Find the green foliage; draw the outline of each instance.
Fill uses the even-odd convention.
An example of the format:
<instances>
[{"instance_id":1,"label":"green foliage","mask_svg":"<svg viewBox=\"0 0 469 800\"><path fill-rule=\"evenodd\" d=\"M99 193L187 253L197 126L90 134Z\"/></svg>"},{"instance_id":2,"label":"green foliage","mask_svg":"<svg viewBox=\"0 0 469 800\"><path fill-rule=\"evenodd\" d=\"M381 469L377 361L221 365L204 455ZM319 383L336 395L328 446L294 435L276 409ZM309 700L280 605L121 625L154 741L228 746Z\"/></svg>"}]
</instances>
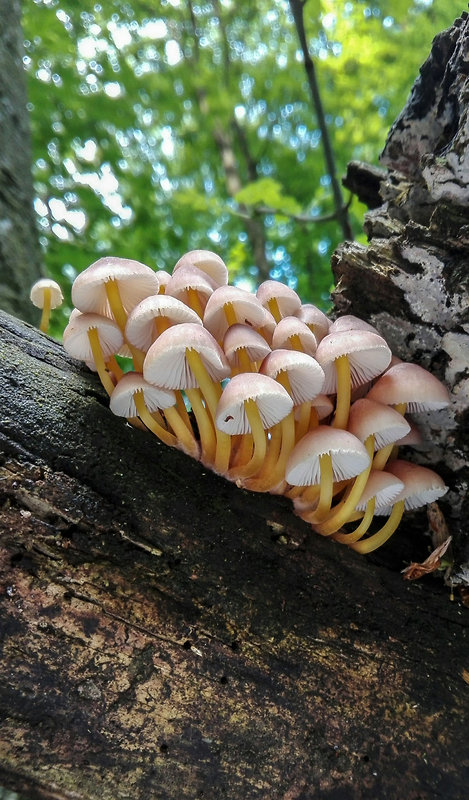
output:
<instances>
[{"instance_id":1,"label":"green foliage","mask_svg":"<svg viewBox=\"0 0 469 800\"><path fill-rule=\"evenodd\" d=\"M128 256L168 271L184 251L198 247L216 250L228 261L232 280L258 282L246 224L246 211L263 220L266 250L272 276L296 286L303 298L325 306L331 286L330 254L342 237L336 222L301 222L295 217L329 215L334 209L315 113L311 103L293 21L286 0L241 4L231 0L209 0L201 4L178 0L162 0L158 5L144 0L101 0L93 5L69 0L36 0L24 4L24 26L33 140L37 214L48 273L68 289L75 274L101 255ZM436 33L451 24L462 8L456 0L356 0L344 4L333 0L308 0L304 7L306 31L316 66L339 176L352 158L376 163L389 126L399 112ZM359 237L364 209L355 200L350 207L352 226ZM231 170L236 176L236 185L230 184Z\"/></svg>"}]
</instances>

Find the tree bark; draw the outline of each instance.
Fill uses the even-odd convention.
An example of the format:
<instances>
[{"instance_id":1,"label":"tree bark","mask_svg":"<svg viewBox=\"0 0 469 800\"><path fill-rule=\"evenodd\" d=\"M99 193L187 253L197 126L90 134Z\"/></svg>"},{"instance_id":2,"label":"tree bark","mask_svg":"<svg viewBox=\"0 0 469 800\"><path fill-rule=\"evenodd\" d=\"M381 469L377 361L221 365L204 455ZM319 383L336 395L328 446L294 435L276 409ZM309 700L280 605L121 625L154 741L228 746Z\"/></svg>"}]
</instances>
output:
<instances>
[{"instance_id":1,"label":"tree bark","mask_svg":"<svg viewBox=\"0 0 469 800\"><path fill-rule=\"evenodd\" d=\"M350 165L345 184L366 199L371 209L365 217L365 228L370 244L345 243L337 249L332 262L336 286L334 301L337 313L352 313L371 321L385 337L394 353L402 359L419 363L441 378L452 391L450 412L443 417L437 413L415 416L424 435L425 445L412 453L412 458L435 468L447 481L450 491L442 504L457 542L460 562L469 562L469 540L467 522L469 514L469 135L469 82L467 64L469 45L469 16L464 12L452 27L435 38L430 56L423 66L405 108L391 129L381 160L387 169L384 173L362 165Z\"/></svg>"},{"instance_id":2,"label":"tree bark","mask_svg":"<svg viewBox=\"0 0 469 800\"><path fill-rule=\"evenodd\" d=\"M20 0L0 0L0 224L0 307L28 321L33 321L37 315L29 300L29 292L31 284L40 277L40 257L37 232L33 209L33 189L31 173L31 151L25 80L22 58L23 54L23 45L20 22Z\"/></svg>"},{"instance_id":3,"label":"tree bark","mask_svg":"<svg viewBox=\"0 0 469 800\"><path fill-rule=\"evenodd\" d=\"M416 556L410 521L393 538L394 544L366 558L311 533L284 498L247 493L112 415L97 379L70 359L59 344L2 313L0 344L0 378L2 389L0 490L1 494L0 587L2 657L0 671L0 783L36 798L181 800L185 798L287 800L313 797L362 798L466 798L469 772L469 746L467 741L469 616L458 596L452 603L448 589L430 576L421 585L405 583L397 568Z\"/></svg>"}]
</instances>

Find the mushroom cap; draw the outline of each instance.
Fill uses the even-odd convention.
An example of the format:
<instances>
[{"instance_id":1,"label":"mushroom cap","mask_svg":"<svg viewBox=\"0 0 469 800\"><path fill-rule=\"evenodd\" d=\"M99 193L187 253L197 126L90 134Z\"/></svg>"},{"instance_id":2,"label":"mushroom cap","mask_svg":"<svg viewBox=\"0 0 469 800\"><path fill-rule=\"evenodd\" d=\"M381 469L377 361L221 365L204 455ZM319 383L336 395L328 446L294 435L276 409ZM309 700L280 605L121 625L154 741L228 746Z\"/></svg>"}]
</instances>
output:
<instances>
[{"instance_id":1,"label":"mushroom cap","mask_svg":"<svg viewBox=\"0 0 469 800\"><path fill-rule=\"evenodd\" d=\"M297 293L292 289L286 285L278 281L269 279L261 283L258 288L256 294L257 298L263 306L268 308L269 300L276 299L282 317L296 314L301 307L301 301Z\"/></svg>"},{"instance_id":2,"label":"mushroom cap","mask_svg":"<svg viewBox=\"0 0 469 800\"><path fill-rule=\"evenodd\" d=\"M367 330L379 334L376 328L369 323L353 315L344 315L339 317L332 322L329 329L329 333L334 333L351 330Z\"/></svg>"},{"instance_id":3,"label":"mushroom cap","mask_svg":"<svg viewBox=\"0 0 469 800\"><path fill-rule=\"evenodd\" d=\"M271 428L287 416L293 408L293 402L289 395L283 387L270 377L257 373L242 373L233 377L225 387L219 401L216 412L215 419L216 426L221 430L232 435L250 433L251 427L245 409L245 401L252 400L256 403L264 429Z\"/></svg>"},{"instance_id":4,"label":"mushroom cap","mask_svg":"<svg viewBox=\"0 0 469 800\"><path fill-rule=\"evenodd\" d=\"M404 506L406 510L414 509L433 502L443 496L449 490L443 480L437 473L430 469L401 459L397 459L386 465L386 470L404 483L404 487L400 494L395 501L404 500L405 502Z\"/></svg>"},{"instance_id":5,"label":"mushroom cap","mask_svg":"<svg viewBox=\"0 0 469 800\"><path fill-rule=\"evenodd\" d=\"M158 317L168 320L172 325L187 322L203 325L196 312L179 300L167 294L159 294L144 298L130 313L126 323L125 334L127 340L134 346L145 352L149 349L155 337L154 328L154 320Z\"/></svg>"},{"instance_id":6,"label":"mushroom cap","mask_svg":"<svg viewBox=\"0 0 469 800\"><path fill-rule=\"evenodd\" d=\"M407 403L407 411L412 412L442 409L450 403L450 397L447 388L431 373L422 367L413 363L404 362L396 364L381 376L369 391L367 398L391 405L402 403Z\"/></svg>"},{"instance_id":7,"label":"mushroom cap","mask_svg":"<svg viewBox=\"0 0 469 800\"><path fill-rule=\"evenodd\" d=\"M176 402L176 398L174 392L153 385L146 382L140 373L129 372L124 375L116 386L110 397L110 409L115 415L123 417L130 418L138 416L138 412L135 403L134 396L135 392L139 391L143 392L145 404L149 412L151 413L159 409L164 409L173 406Z\"/></svg>"},{"instance_id":8,"label":"mushroom cap","mask_svg":"<svg viewBox=\"0 0 469 800\"><path fill-rule=\"evenodd\" d=\"M184 302L187 302L187 294L189 289L195 290L202 301L202 305L205 307L206 302L218 285L207 273L194 266L186 265L182 265L178 270L173 273L166 287L166 293Z\"/></svg>"},{"instance_id":9,"label":"mushroom cap","mask_svg":"<svg viewBox=\"0 0 469 800\"><path fill-rule=\"evenodd\" d=\"M195 267L208 275L209 278L214 282L216 286L222 286L228 284L228 271L225 262L215 253L208 250L198 249L187 252L178 260L173 269L173 274L183 267Z\"/></svg>"},{"instance_id":10,"label":"mushroom cap","mask_svg":"<svg viewBox=\"0 0 469 800\"><path fill-rule=\"evenodd\" d=\"M90 312L112 317L112 313L110 308L105 289L105 283L114 279L118 284L121 301L126 313L130 312L138 303L146 297L158 293L159 281L155 272L149 267L140 262L129 259L114 257L105 257L96 261L77 276L72 286L71 298L73 303L81 312Z\"/></svg>"},{"instance_id":11,"label":"mushroom cap","mask_svg":"<svg viewBox=\"0 0 469 800\"><path fill-rule=\"evenodd\" d=\"M158 270L155 272L156 278L157 276L159 286L158 291L159 294L164 294L167 285L171 277L170 273L164 270Z\"/></svg>"},{"instance_id":12,"label":"mushroom cap","mask_svg":"<svg viewBox=\"0 0 469 800\"><path fill-rule=\"evenodd\" d=\"M370 435L374 435L375 443L375 449L378 450L401 439L410 432L410 425L402 415L389 406L364 398L355 401L350 408L348 430L364 442Z\"/></svg>"},{"instance_id":13,"label":"mushroom cap","mask_svg":"<svg viewBox=\"0 0 469 800\"><path fill-rule=\"evenodd\" d=\"M231 304L238 323L248 324L255 328L261 328L266 321L266 311L253 293L227 284L216 289L207 301L203 321L204 325L218 341L222 341L229 326L224 311L224 305Z\"/></svg>"},{"instance_id":14,"label":"mushroom cap","mask_svg":"<svg viewBox=\"0 0 469 800\"><path fill-rule=\"evenodd\" d=\"M104 360L119 352L123 344L123 336L117 324L111 319L97 314L87 313L81 313L73 318L66 327L63 334L63 345L68 353L79 360L94 363L94 358L88 336L88 331L94 328L98 330L99 340Z\"/></svg>"},{"instance_id":15,"label":"mushroom cap","mask_svg":"<svg viewBox=\"0 0 469 800\"><path fill-rule=\"evenodd\" d=\"M260 372L274 379L282 372L286 372L291 389L291 396L295 405L299 405L305 402L309 402L321 392L324 381L324 372L318 363L308 354L292 350L282 349L277 349L268 354L260 366Z\"/></svg>"},{"instance_id":16,"label":"mushroom cap","mask_svg":"<svg viewBox=\"0 0 469 800\"><path fill-rule=\"evenodd\" d=\"M311 404L316 410L319 420L323 419L329 416L333 413L334 409L334 405L330 399L327 395L321 393L311 400Z\"/></svg>"},{"instance_id":17,"label":"mushroom cap","mask_svg":"<svg viewBox=\"0 0 469 800\"><path fill-rule=\"evenodd\" d=\"M44 306L44 290L49 289L51 293L50 308L53 309L61 305L64 299L61 288L57 282L46 277L35 282L31 288L30 293L30 299L34 306L42 309Z\"/></svg>"},{"instance_id":18,"label":"mushroom cap","mask_svg":"<svg viewBox=\"0 0 469 800\"><path fill-rule=\"evenodd\" d=\"M292 485L314 485L320 483L321 476L319 456L327 454L331 454L334 481L345 480L356 476L369 466L370 460L366 450L362 442L350 433L341 429L321 425L304 435L290 453L286 467L286 481Z\"/></svg>"},{"instance_id":19,"label":"mushroom cap","mask_svg":"<svg viewBox=\"0 0 469 800\"><path fill-rule=\"evenodd\" d=\"M303 350L311 356L315 355L318 343L315 335L304 321L303 323L297 316L285 316L277 324L272 337L272 349L295 349L292 344L291 337L298 336L300 340Z\"/></svg>"},{"instance_id":20,"label":"mushroom cap","mask_svg":"<svg viewBox=\"0 0 469 800\"><path fill-rule=\"evenodd\" d=\"M170 389L187 389L199 386L187 362L186 355L186 349L196 350L202 358L204 365L212 380L219 381L230 376L230 368L222 349L211 335L202 325L193 323L182 323L169 328L161 334L150 347L144 360L143 371L144 378L150 383Z\"/></svg>"},{"instance_id":21,"label":"mushroom cap","mask_svg":"<svg viewBox=\"0 0 469 800\"><path fill-rule=\"evenodd\" d=\"M257 362L261 361L271 352L271 348L263 337L256 331L248 325L238 323L229 327L226 332L223 341L223 349L228 361L231 366L237 366L239 362L239 351L244 350L251 362Z\"/></svg>"},{"instance_id":22,"label":"mushroom cap","mask_svg":"<svg viewBox=\"0 0 469 800\"><path fill-rule=\"evenodd\" d=\"M295 316L296 316L307 325L314 334L318 342L328 334L331 322L324 312L323 312L313 304L305 303L301 307Z\"/></svg>"},{"instance_id":23,"label":"mushroom cap","mask_svg":"<svg viewBox=\"0 0 469 800\"><path fill-rule=\"evenodd\" d=\"M337 375L334 363L337 358L346 355L350 363L351 384L353 388L369 381L384 371L390 362L391 352L387 344L383 338L374 332L358 330L349 330L336 333L328 334L318 345L315 357L325 371L325 383L323 391L327 394L335 393L337 386Z\"/></svg>"},{"instance_id":24,"label":"mushroom cap","mask_svg":"<svg viewBox=\"0 0 469 800\"><path fill-rule=\"evenodd\" d=\"M374 497L375 503L374 514L379 515L384 514L388 515L389 511L396 499L404 488L404 483L395 476L388 472L383 470L373 470L372 468L360 499L356 506L356 510L364 511L368 502Z\"/></svg>"}]
</instances>

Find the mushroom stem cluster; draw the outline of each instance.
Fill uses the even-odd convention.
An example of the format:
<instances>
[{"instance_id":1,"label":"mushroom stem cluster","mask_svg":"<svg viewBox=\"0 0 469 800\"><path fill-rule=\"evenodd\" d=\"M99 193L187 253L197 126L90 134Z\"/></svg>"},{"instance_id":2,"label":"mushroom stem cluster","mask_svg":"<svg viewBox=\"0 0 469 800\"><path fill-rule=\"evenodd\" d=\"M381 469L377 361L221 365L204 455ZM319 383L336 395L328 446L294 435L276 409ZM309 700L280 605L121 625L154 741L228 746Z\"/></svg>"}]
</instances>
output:
<instances>
[{"instance_id":1,"label":"mushroom stem cluster","mask_svg":"<svg viewBox=\"0 0 469 800\"><path fill-rule=\"evenodd\" d=\"M184 254L169 274L128 259L103 257L77 276L72 288L73 311L63 337L66 350L97 372L110 398L110 410L135 425L143 425L166 445L176 447L239 486L253 491L283 494L292 499L295 513L311 524L315 531L367 554L385 542L396 529L405 509L419 507L440 498L448 488L435 472L398 458L398 444L418 441L415 425L406 419L408 413L444 408L450 400L445 386L422 367L394 358L384 338L368 323L349 315L332 322L312 304L303 304L295 291L272 279L261 284L255 294L228 284L228 268L217 254L201 249ZM123 370L118 362L119 356L127 357L130 369ZM381 526L375 519L380 516L388 517Z\"/></svg>"}]
</instances>

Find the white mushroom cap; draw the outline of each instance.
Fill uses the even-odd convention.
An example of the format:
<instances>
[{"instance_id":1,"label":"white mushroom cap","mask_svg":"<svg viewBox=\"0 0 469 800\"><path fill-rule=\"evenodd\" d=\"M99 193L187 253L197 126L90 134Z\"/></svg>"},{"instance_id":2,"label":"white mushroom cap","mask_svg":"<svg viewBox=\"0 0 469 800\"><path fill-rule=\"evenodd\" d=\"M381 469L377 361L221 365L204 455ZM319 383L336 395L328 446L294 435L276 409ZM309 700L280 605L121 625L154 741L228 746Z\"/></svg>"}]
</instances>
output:
<instances>
[{"instance_id":1,"label":"white mushroom cap","mask_svg":"<svg viewBox=\"0 0 469 800\"><path fill-rule=\"evenodd\" d=\"M350 433L341 429L322 425L307 433L294 447L289 457L286 468L286 481L292 485L312 485L319 484L321 477L319 456L327 454L331 454L334 481L345 480L356 476L369 466L370 460L363 443Z\"/></svg>"},{"instance_id":2,"label":"white mushroom cap","mask_svg":"<svg viewBox=\"0 0 469 800\"><path fill-rule=\"evenodd\" d=\"M159 282L155 272L147 266L137 261L129 259L113 257L105 257L96 261L76 277L72 287L72 302L80 311L101 314L108 317L112 316L105 289L105 283L112 279L118 283L120 296L124 309L128 313L145 297L158 293Z\"/></svg>"},{"instance_id":3,"label":"white mushroom cap","mask_svg":"<svg viewBox=\"0 0 469 800\"><path fill-rule=\"evenodd\" d=\"M51 293L50 308L53 309L61 305L63 301L63 294L61 288L58 283L53 280L47 278L43 278L35 282L30 291L30 299L34 306L42 309L44 306L44 290L49 289Z\"/></svg>"},{"instance_id":4,"label":"white mushroom cap","mask_svg":"<svg viewBox=\"0 0 469 800\"><path fill-rule=\"evenodd\" d=\"M315 305L306 303L302 305L296 315L300 320L307 324L314 334L318 342L329 333L330 323L331 325L329 318L318 308Z\"/></svg>"},{"instance_id":5,"label":"white mushroom cap","mask_svg":"<svg viewBox=\"0 0 469 800\"><path fill-rule=\"evenodd\" d=\"M123 336L117 324L109 318L90 313L82 313L76 317L66 326L63 336L63 346L69 354L78 359L94 364L94 358L88 336L88 330L97 329L102 352L105 360L119 351L123 343Z\"/></svg>"},{"instance_id":6,"label":"white mushroom cap","mask_svg":"<svg viewBox=\"0 0 469 800\"><path fill-rule=\"evenodd\" d=\"M374 515L388 515L393 504L404 488L403 482L393 475L383 470L371 470L360 500L356 505L356 509L360 511L364 511L368 502L373 498L375 499Z\"/></svg>"},{"instance_id":7,"label":"white mushroom cap","mask_svg":"<svg viewBox=\"0 0 469 800\"><path fill-rule=\"evenodd\" d=\"M256 403L264 429L271 428L287 416L293 408L293 401L283 387L270 377L256 373L242 373L233 377L225 387L218 403L215 419L216 426L221 430L232 435L249 433L251 429L244 405L245 401L252 400Z\"/></svg>"},{"instance_id":8,"label":"white mushroom cap","mask_svg":"<svg viewBox=\"0 0 469 800\"><path fill-rule=\"evenodd\" d=\"M337 375L334 363L338 357L345 355L349 358L352 388L367 382L383 372L389 364L391 357L391 351L383 338L374 332L357 330L350 330L327 335L319 344L315 356L325 372L325 385L323 390L326 394L335 393L337 386Z\"/></svg>"},{"instance_id":9,"label":"white mushroom cap","mask_svg":"<svg viewBox=\"0 0 469 800\"><path fill-rule=\"evenodd\" d=\"M329 416L333 413L334 409L334 405L328 396L324 394L319 394L311 401L311 405L316 409L318 416L319 420L323 419Z\"/></svg>"},{"instance_id":10,"label":"white mushroom cap","mask_svg":"<svg viewBox=\"0 0 469 800\"><path fill-rule=\"evenodd\" d=\"M273 333L272 340L272 348L275 349L279 348L284 349L295 349L291 340L293 336L297 336L299 339L304 352L314 357L316 352L318 343L316 337L307 324L303 322L295 316L284 316L277 325Z\"/></svg>"},{"instance_id":11,"label":"white mushroom cap","mask_svg":"<svg viewBox=\"0 0 469 800\"><path fill-rule=\"evenodd\" d=\"M176 404L176 398L174 392L153 385L146 382L140 373L129 372L124 375L116 386L110 398L110 409L115 415L123 417L130 418L138 416L138 412L134 400L134 393L138 391L142 391L147 409L151 413L159 409L166 409Z\"/></svg>"},{"instance_id":12,"label":"white mushroom cap","mask_svg":"<svg viewBox=\"0 0 469 800\"><path fill-rule=\"evenodd\" d=\"M273 280L266 280L260 284L257 290L256 295L261 304L268 309L269 300L276 299L282 317L296 314L299 310L301 306L301 301L297 293L292 289L279 281Z\"/></svg>"},{"instance_id":13,"label":"white mushroom cap","mask_svg":"<svg viewBox=\"0 0 469 800\"><path fill-rule=\"evenodd\" d=\"M329 333L334 333L351 330L367 330L379 334L376 328L369 323L353 315L344 315L339 317L330 324Z\"/></svg>"},{"instance_id":14,"label":"white mushroom cap","mask_svg":"<svg viewBox=\"0 0 469 800\"><path fill-rule=\"evenodd\" d=\"M177 262L173 269L173 274L182 267L195 267L208 275L211 280L218 286L222 286L228 284L228 270L222 258L210 250L191 250L184 254Z\"/></svg>"},{"instance_id":15,"label":"white mushroom cap","mask_svg":"<svg viewBox=\"0 0 469 800\"><path fill-rule=\"evenodd\" d=\"M228 361L231 366L237 366L239 362L238 354L240 350L245 350L250 361L254 363L261 361L271 352L271 348L265 340L259 333L249 326L238 323L229 327L226 332L223 341L223 349Z\"/></svg>"},{"instance_id":16,"label":"white mushroom cap","mask_svg":"<svg viewBox=\"0 0 469 800\"><path fill-rule=\"evenodd\" d=\"M230 375L230 368L222 349L208 331L199 324L191 323L181 323L166 330L156 339L149 349L144 360L143 373L145 380L158 386L171 389L187 389L197 387L197 382L186 360L186 349L196 350L202 358L206 369L212 379L216 381L222 380Z\"/></svg>"},{"instance_id":17,"label":"white mushroom cap","mask_svg":"<svg viewBox=\"0 0 469 800\"><path fill-rule=\"evenodd\" d=\"M159 284L158 293L160 294L164 293L167 285L171 277L170 273L164 270L156 270L155 274L158 280L158 286Z\"/></svg>"},{"instance_id":18,"label":"white mushroom cap","mask_svg":"<svg viewBox=\"0 0 469 800\"><path fill-rule=\"evenodd\" d=\"M395 365L379 378L368 393L367 398L391 405L402 403L407 403L407 411L416 412L427 410L437 410L446 407L451 400L447 389L437 378L421 366L412 363L402 362Z\"/></svg>"},{"instance_id":19,"label":"white mushroom cap","mask_svg":"<svg viewBox=\"0 0 469 800\"><path fill-rule=\"evenodd\" d=\"M125 334L127 340L134 346L145 352L148 350L155 338L154 323L156 317L167 319L172 325L187 322L202 325L202 321L194 311L182 302L167 294L160 294L144 298L130 313L126 323Z\"/></svg>"},{"instance_id":20,"label":"white mushroom cap","mask_svg":"<svg viewBox=\"0 0 469 800\"><path fill-rule=\"evenodd\" d=\"M433 502L443 496L449 490L441 477L431 469L400 459L397 459L386 466L386 470L404 483L404 488L394 502L401 500L405 501L405 510L414 509Z\"/></svg>"},{"instance_id":21,"label":"white mushroom cap","mask_svg":"<svg viewBox=\"0 0 469 800\"><path fill-rule=\"evenodd\" d=\"M402 415L390 407L363 397L353 403L350 409L348 425L348 430L364 442L370 435L374 435L376 451L401 439L410 432L410 425Z\"/></svg>"},{"instance_id":22,"label":"white mushroom cap","mask_svg":"<svg viewBox=\"0 0 469 800\"><path fill-rule=\"evenodd\" d=\"M260 367L260 372L276 380L280 373L287 373L292 398L295 405L309 402L321 392L324 381L324 372L318 363L308 354L292 350L276 349L266 356Z\"/></svg>"},{"instance_id":23,"label":"white mushroom cap","mask_svg":"<svg viewBox=\"0 0 469 800\"><path fill-rule=\"evenodd\" d=\"M228 285L217 288L208 300L204 314L203 324L218 341L222 341L229 326L224 311L224 306L228 304L232 305L238 323L248 324L255 328L261 328L267 320L265 310L253 294L237 287Z\"/></svg>"}]
</instances>

